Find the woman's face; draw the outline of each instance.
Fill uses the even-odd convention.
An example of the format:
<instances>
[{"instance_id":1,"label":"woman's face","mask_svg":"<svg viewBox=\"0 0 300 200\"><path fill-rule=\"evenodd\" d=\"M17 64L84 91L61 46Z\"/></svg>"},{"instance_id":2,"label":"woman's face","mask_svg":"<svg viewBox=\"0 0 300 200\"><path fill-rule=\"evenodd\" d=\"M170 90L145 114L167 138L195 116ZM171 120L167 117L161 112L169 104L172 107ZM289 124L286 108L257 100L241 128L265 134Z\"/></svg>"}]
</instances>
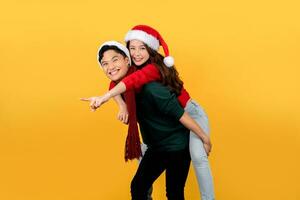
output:
<instances>
[{"instance_id":1,"label":"woman's face","mask_svg":"<svg viewBox=\"0 0 300 200\"><path fill-rule=\"evenodd\" d=\"M107 51L103 53L103 57L101 61L101 65L105 74L110 80L114 81L118 81L122 79L127 74L129 65L129 61L128 57L125 57L119 53L113 50L107 50Z\"/></svg>"},{"instance_id":2,"label":"woman's face","mask_svg":"<svg viewBox=\"0 0 300 200\"><path fill-rule=\"evenodd\" d=\"M129 49L132 61L133 61L136 66L140 66L147 62L150 56L146 48L146 45L142 42L138 40L131 40L129 44Z\"/></svg>"}]
</instances>

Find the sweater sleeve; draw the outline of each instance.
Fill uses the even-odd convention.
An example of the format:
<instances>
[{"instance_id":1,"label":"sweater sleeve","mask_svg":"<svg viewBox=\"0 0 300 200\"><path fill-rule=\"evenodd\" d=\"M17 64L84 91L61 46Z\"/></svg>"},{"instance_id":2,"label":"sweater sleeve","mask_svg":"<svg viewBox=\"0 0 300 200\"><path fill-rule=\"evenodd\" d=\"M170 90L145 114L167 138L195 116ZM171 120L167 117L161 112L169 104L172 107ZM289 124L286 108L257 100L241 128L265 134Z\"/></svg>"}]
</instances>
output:
<instances>
[{"instance_id":1,"label":"sweater sleeve","mask_svg":"<svg viewBox=\"0 0 300 200\"><path fill-rule=\"evenodd\" d=\"M145 84L154 81L160 81L161 79L160 73L158 69L152 64L149 64L142 68L143 69L138 70L122 79L122 81L125 85L126 86L126 90L130 90L133 89L137 91L141 89Z\"/></svg>"},{"instance_id":2,"label":"sweater sleeve","mask_svg":"<svg viewBox=\"0 0 300 200\"><path fill-rule=\"evenodd\" d=\"M184 114L184 110L179 103L175 93L170 92L170 91L167 87L162 85L161 83L153 82L154 83L147 84L144 89L145 89L145 94L146 94L148 98L150 98L153 103L157 108L159 110L164 114L169 115L167 116L173 117L177 120L179 120L182 116Z\"/></svg>"}]
</instances>

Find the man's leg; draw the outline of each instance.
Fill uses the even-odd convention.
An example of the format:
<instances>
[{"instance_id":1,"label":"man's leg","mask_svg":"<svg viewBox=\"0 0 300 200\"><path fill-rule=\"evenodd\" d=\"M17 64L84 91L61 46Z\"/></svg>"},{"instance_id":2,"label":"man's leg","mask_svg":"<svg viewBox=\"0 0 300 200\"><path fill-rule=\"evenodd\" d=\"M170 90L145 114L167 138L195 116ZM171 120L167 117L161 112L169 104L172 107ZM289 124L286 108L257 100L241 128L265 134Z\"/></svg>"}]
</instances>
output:
<instances>
[{"instance_id":1,"label":"man's leg","mask_svg":"<svg viewBox=\"0 0 300 200\"><path fill-rule=\"evenodd\" d=\"M170 152L168 158L167 166L166 171L166 184L167 196L168 200L184 200L184 190L185 184L188 174L190 163L190 154L188 149L183 150L175 152Z\"/></svg>"},{"instance_id":2,"label":"man's leg","mask_svg":"<svg viewBox=\"0 0 300 200\"><path fill-rule=\"evenodd\" d=\"M142 155L138 161L140 165L140 163L145 153L148 148L146 144L142 143L141 144ZM148 191L147 196L147 200L152 200L153 187L152 185Z\"/></svg>"},{"instance_id":3,"label":"man's leg","mask_svg":"<svg viewBox=\"0 0 300 200\"><path fill-rule=\"evenodd\" d=\"M147 150L139 165L138 169L131 183L131 190L132 200L147 200L147 195L149 190L153 183L161 174L165 169L166 167L166 162L164 157L166 157L161 153L157 153Z\"/></svg>"}]
</instances>

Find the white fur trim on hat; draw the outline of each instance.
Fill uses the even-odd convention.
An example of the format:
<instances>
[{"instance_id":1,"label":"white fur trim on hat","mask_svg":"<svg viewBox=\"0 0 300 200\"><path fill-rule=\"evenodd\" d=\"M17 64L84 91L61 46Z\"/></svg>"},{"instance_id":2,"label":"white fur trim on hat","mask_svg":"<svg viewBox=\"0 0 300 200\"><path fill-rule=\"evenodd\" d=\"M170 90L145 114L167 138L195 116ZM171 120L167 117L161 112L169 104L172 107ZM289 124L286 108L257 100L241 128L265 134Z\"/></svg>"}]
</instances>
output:
<instances>
[{"instance_id":1,"label":"white fur trim on hat","mask_svg":"<svg viewBox=\"0 0 300 200\"><path fill-rule=\"evenodd\" d=\"M143 31L139 30L131 30L126 34L125 38L125 42L127 42L131 40L139 40L143 42L149 46L151 48L157 51L159 48L160 44L158 39L151 35Z\"/></svg>"},{"instance_id":2,"label":"white fur trim on hat","mask_svg":"<svg viewBox=\"0 0 300 200\"><path fill-rule=\"evenodd\" d=\"M118 48L119 50L123 51L128 58L129 58L129 63L131 67L131 59L129 51L124 45L116 41L108 41L106 42L105 42L99 47L97 55L97 60L99 63L101 67L101 65L99 61L99 53L103 46L114 46Z\"/></svg>"},{"instance_id":3,"label":"white fur trim on hat","mask_svg":"<svg viewBox=\"0 0 300 200\"><path fill-rule=\"evenodd\" d=\"M168 56L163 59L164 64L168 67L170 67L174 66L174 58L170 56Z\"/></svg>"}]
</instances>

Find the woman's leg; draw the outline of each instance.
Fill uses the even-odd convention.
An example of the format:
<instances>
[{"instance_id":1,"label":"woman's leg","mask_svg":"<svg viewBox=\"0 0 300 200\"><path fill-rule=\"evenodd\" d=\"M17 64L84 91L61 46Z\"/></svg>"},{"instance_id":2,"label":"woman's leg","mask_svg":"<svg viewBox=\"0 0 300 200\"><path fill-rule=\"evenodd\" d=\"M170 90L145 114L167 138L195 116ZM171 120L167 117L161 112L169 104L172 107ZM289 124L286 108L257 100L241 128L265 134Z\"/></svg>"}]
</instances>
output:
<instances>
[{"instance_id":1,"label":"woman's leg","mask_svg":"<svg viewBox=\"0 0 300 200\"><path fill-rule=\"evenodd\" d=\"M207 155L203 146L202 140L194 133L192 131L190 134L190 141L189 145L191 158L194 168L198 183L199 189L201 193L201 200L214 200L215 198L213 180L209 163ZM203 109L194 100L190 100L187 105L185 109L188 113L200 126L207 135L209 135L209 124L207 116Z\"/></svg>"}]
</instances>

